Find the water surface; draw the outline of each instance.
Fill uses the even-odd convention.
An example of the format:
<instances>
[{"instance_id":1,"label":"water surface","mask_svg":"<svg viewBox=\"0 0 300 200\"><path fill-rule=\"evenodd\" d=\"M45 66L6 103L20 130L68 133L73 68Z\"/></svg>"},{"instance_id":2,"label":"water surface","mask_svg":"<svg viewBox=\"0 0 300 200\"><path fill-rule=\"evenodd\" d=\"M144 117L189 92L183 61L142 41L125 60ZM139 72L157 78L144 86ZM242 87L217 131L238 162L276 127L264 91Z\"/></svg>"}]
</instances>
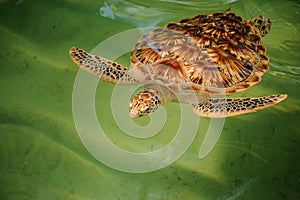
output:
<instances>
[{"instance_id":1,"label":"water surface","mask_svg":"<svg viewBox=\"0 0 300 200\"><path fill-rule=\"evenodd\" d=\"M135 0L127 1L115 0L99 1L91 0L87 1L71 0L64 1L2 0L0 4L1 72L1 95L0 184L0 199L173 199L299 199L299 156L299 103L300 63L299 59L300 45L300 25L299 2L293 1L278 0L267 3L261 0L251 1L189 1L171 0L141 1ZM130 174L114 170L97 161L84 147L77 133L72 114L72 94L74 81L78 70L69 58L68 49L74 45L84 48L89 51L102 41L114 35L133 28L149 26L162 26L169 21L204 13L223 11L230 7L236 13L246 19L261 15L271 18L273 23L270 33L263 39L270 61L270 69L264 76L260 83L234 96L261 96L276 93L288 93L288 99L273 107L251 114L226 119L221 137L210 154L202 160L198 159L198 153L209 124L210 119L201 119L195 140L186 153L172 165L161 170L144 174ZM122 132L113 119L111 108L111 97L114 86L100 81L95 99L98 119L111 140L122 148L132 151L147 151L159 148L169 142L176 132L180 119L180 107L176 104L169 104L165 106L168 116L165 127L158 135L148 140L132 138ZM129 66L129 53L117 59L122 64ZM142 125L149 123L149 118L135 120Z\"/></svg>"}]
</instances>

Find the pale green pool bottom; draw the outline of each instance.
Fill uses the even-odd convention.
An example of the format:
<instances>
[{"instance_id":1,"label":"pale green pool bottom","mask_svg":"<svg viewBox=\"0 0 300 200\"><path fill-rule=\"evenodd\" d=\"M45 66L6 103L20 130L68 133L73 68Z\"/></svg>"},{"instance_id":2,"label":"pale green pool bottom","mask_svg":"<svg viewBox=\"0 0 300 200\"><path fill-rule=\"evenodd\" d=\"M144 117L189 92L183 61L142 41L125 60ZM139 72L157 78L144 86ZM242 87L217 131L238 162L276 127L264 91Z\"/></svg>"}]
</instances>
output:
<instances>
[{"instance_id":1,"label":"pale green pool bottom","mask_svg":"<svg viewBox=\"0 0 300 200\"><path fill-rule=\"evenodd\" d=\"M270 61L270 69L264 76L260 83L245 91L233 96L261 96L276 93L288 93L288 99L273 107L251 114L226 119L221 136L213 150L203 159L198 159L198 153L210 123L210 119L200 119L196 137L189 149L175 163L158 171L139 174L124 173L110 168L96 160L85 148L77 133L72 112L72 91L77 69L68 56L68 49L74 45L91 50L99 43L109 37L126 30L135 28L140 19L135 15L132 23L130 16L122 14L112 19L101 16L98 12L100 7L104 5L102 1L48 1L38 2L27 0L23 1L0 2L1 71L0 88L3 93L0 99L1 106L0 165L0 199L97 199L114 200L143 199L147 200L162 199L250 199L299 199L299 134L299 61L298 57L299 47L299 15L297 11L298 3L279 1L268 3L259 0L250 2L238 1L226 4L222 1L211 3L192 1L182 4L178 1L169 2L161 1L141 2L136 0L119 2L118 6L123 6L120 13L130 6L150 7L164 13L171 13L166 19L162 17L158 24L162 26L171 19L176 20L198 14L224 10L229 7L244 18L249 18L262 14L271 18L273 23L271 32L263 39ZM95 98L98 121L109 139L116 145L128 151L143 152L158 149L169 143L178 129L180 122L180 105L173 103L166 105L167 120L161 132L152 138L146 139L133 138L124 133L117 125L112 114L111 105L111 97L114 86L100 81ZM129 55L127 54L117 60L124 65L129 65ZM140 125L146 125L150 122L149 118L134 120ZM83 85L88 89L89 85Z\"/></svg>"}]
</instances>

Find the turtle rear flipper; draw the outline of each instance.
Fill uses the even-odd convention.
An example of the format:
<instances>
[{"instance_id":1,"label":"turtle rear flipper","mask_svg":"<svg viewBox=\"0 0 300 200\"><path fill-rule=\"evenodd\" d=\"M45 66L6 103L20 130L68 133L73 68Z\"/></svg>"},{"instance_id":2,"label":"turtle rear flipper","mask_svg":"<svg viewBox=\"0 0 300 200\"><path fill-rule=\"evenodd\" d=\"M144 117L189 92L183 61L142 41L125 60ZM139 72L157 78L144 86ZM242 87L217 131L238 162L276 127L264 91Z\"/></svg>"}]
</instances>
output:
<instances>
[{"instance_id":1,"label":"turtle rear flipper","mask_svg":"<svg viewBox=\"0 0 300 200\"><path fill-rule=\"evenodd\" d=\"M214 98L204 103L192 104L193 109L196 114L202 117L219 118L221 118L233 116L247 113L254 112L257 110L263 109L278 103L285 99L288 96L285 94L281 94L279 95L274 95L262 97L254 98Z\"/></svg>"},{"instance_id":2,"label":"turtle rear flipper","mask_svg":"<svg viewBox=\"0 0 300 200\"><path fill-rule=\"evenodd\" d=\"M253 27L254 27L256 33L262 35L260 36L264 36L270 31L271 25L271 21L270 19L263 16L258 16L248 21L252 26Z\"/></svg>"}]
</instances>

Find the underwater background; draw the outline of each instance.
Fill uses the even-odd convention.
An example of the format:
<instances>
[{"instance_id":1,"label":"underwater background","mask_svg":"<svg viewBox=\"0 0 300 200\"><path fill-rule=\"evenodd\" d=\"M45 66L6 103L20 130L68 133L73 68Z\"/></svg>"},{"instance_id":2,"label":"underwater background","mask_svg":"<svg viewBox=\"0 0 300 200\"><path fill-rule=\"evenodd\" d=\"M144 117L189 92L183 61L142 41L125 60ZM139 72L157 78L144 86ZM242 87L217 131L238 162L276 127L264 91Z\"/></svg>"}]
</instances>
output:
<instances>
[{"instance_id":1,"label":"underwater background","mask_svg":"<svg viewBox=\"0 0 300 200\"><path fill-rule=\"evenodd\" d=\"M103 199L112 200L201 199L238 199L242 200L262 199L279 200L283 199L294 200L300 199L300 133L299 128L300 120L299 93L300 77L300 2L282 0L266 1L260 0L248 1L230 0L211 1L155 0L151 1L125 0L109 0L105 1L89 0L84 1L74 0L0 0L0 57L1 61L0 136L0 200L44 199ZM284 93L289 94L288 98L278 105L253 113L225 119L221 136L212 150L203 160L198 158L199 150L211 120L201 118L195 139L184 155L167 167L153 172L139 174L122 172L108 167L93 157L85 147L79 137L73 117L72 106L73 88L78 69L68 56L69 48L75 45L90 51L101 42L116 34L139 27L148 27L163 26L170 21L175 21L202 13L224 11L229 7L238 15L247 20L261 14L272 19L271 32L263 38L263 43L267 50L270 68L262 78L261 83L233 96L260 96ZM165 106L168 117L165 126L159 134L148 140L128 137L117 125L112 114L111 98L114 85L99 81L95 100L95 105L99 122L107 135L115 144L129 151L145 152L166 145L176 133L180 119L179 105L171 103ZM129 52L117 58L119 63L129 67ZM147 125L149 118L135 120L140 125ZM89 84L82 87L89 88Z\"/></svg>"}]
</instances>

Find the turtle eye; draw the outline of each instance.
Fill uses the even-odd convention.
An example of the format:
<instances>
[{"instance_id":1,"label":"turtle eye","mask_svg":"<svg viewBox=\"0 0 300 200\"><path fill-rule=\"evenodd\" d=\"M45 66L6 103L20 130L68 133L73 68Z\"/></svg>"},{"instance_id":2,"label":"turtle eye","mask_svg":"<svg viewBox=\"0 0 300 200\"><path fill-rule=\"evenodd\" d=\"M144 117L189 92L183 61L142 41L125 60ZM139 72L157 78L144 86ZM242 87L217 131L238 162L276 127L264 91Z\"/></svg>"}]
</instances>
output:
<instances>
[{"instance_id":1,"label":"turtle eye","mask_svg":"<svg viewBox=\"0 0 300 200\"><path fill-rule=\"evenodd\" d=\"M146 100L145 99L142 103L141 109L140 110L144 113L149 113L149 110L151 106L151 102L150 102Z\"/></svg>"},{"instance_id":2,"label":"turtle eye","mask_svg":"<svg viewBox=\"0 0 300 200\"><path fill-rule=\"evenodd\" d=\"M150 105L144 103L142 104L141 104L139 108L137 108L138 111L140 115L144 115L150 113Z\"/></svg>"},{"instance_id":3,"label":"turtle eye","mask_svg":"<svg viewBox=\"0 0 300 200\"><path fill-rule=\"evenodd\" d=\"M143 108L140 113L142 113L139 115L142 115L148 113L149 113L149 108Z\"/></svg>"}]
</instances>

